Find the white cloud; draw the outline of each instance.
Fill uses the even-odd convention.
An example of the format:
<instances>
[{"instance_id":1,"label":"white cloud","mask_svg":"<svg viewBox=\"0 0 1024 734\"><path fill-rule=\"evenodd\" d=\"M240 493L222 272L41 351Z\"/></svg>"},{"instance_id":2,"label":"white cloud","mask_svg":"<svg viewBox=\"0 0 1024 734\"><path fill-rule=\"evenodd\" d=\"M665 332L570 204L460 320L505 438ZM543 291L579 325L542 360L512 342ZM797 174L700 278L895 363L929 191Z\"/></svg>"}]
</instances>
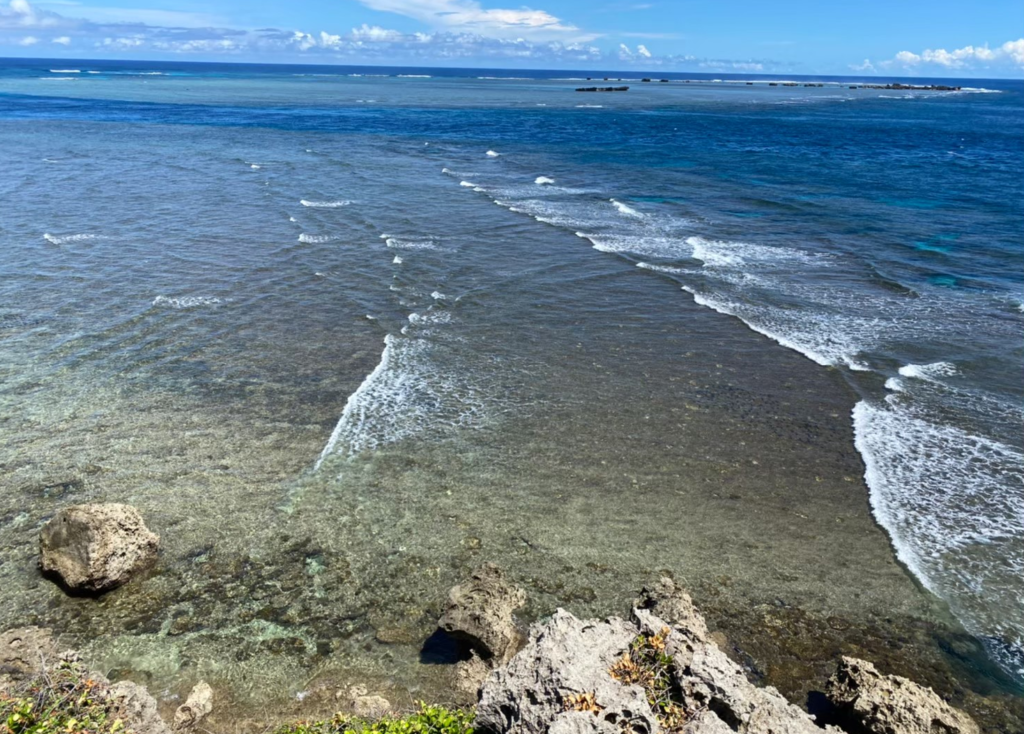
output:
<instances>
[{"instance_id":1,"label":"white cloud","mask_svg":"<svg viewBox=\"0 0 1024 734\"><path fill-rule=\"evenodd\" d=\"M572 37L578 40L589 40L597 36L581 32L578 27L564 22L548 12L524 7L517 9L485 9L475 0L358 0L371 9L395 13L415 19L437 30L461 31L506 38L513 36L529 37L535 40Z\"/></svg>"},{"instance_id":2,"label":"white cloud","mask_svg":"<svg viewBox=\"0 0 1024 734\"><path fill-rule=\"evenodd\" d=\"M1013 41L1009 41L994 49L987 46L974 46L970 45L950 51L943 49L926 49L919 53L904 50L899 52L891 59L878 63L883 68L901 67L908 70L960 70L972 72L987 70L996 70L1013 68L1024 69L1024 38ZM874 68L869 60L865 60L867 67Z\"/></svg>"},{"instance_id":3,"label":"white cloud","mask_svg":"<svg viewBox=\"0 0 1024 734\"><path fill-rule=\"evenodd\" d=\"M608 68L621 61L650 68L720 68L761 70L760 62L699 59L691 56L656 56L643 44L606 49L592 42L594 37L544 11L522 8L515 10L485 9L475 0L362 0L365 4L424 19L432 30L408 33L367 23L343 33L330 29L266 29L246 30L214 25L196 26L203 16L183 14L149 17L153 23L130 20L99 20L104 14L77 4L77 0L50 0L47 5L69 13L92 12L93 18L72 17L33 6L29 0L0 0L0 37L0 48L18 46L31 33L32 44L46 37L53 45L70 46L73 38L77 53L91 46L98 54L157 58L180 54L213 59L224 57L252 59L344 63L475 65L482 62L492 65L586 68Z\"/></svg>"},{"instance_id":4,"label":"white cloud","mask_svg":"<svg viewBox=\"0 0 1024 734\"><path fill-rule=\"evenodd\" d=\"M361 27L352 29L351 33L351 37L357 41L374 42L394 42L401 41L405 35L397 31L386 29L376 26L370 26L364 23Z\"/></svg>"},{"instance_id":5,"label":"white cloud","mask_svg":"<svg viewBox=\"0 0 1024 734\"><path fill-rule=\"evenodd\" d=\"M865 59L861 64L850 64L849 67L852 70L861 72L870 71L874 71L875 67L869 59Z\"/></svg>"},{"instance_id":6,"label":"white cloud","mask_svg":"<svg viewBox=\"0 0 1024 734\"><path fill-rule=\"evenodd\" d=\"M618 50L618 58L623 61L632 61L640 59L651 59L653 54L642 44L638 44L635 51L631 50L628 45L621 43Z\"/></svg>"},{"instance_id":7,"label":"white cloud","mask_svg":"<svg viewBox=\"0 0 1024 734\"><path fill-rule=\"evenodd\" d=\"M32 36L24 36L19 42L20 45L25 46L31 46L39 43L39 38Z\"/></svg>"}]
</instances>

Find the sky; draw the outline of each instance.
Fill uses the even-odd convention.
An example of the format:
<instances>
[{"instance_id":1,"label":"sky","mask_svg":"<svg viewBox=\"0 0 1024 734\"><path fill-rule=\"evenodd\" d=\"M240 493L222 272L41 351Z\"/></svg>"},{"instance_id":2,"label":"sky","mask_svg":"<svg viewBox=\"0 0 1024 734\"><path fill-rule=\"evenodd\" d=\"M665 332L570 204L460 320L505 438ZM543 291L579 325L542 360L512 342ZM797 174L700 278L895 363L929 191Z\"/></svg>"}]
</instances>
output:
<instances>
[{"instance_id":1,"label":"sky","mask_svg":"<svg viewBox=\"0 0 1024 734\"><path fill-rule=\"evenodd\" d=\"M474 67L479 68L623 69L732 73L851 74L870 76L1024 78L1024 4L1019 0L860 0L857 4L815 0L532 0L528 6L514 0L153 0L0 0L0 57L73 58Z\"/></svg>"}]
</instances>

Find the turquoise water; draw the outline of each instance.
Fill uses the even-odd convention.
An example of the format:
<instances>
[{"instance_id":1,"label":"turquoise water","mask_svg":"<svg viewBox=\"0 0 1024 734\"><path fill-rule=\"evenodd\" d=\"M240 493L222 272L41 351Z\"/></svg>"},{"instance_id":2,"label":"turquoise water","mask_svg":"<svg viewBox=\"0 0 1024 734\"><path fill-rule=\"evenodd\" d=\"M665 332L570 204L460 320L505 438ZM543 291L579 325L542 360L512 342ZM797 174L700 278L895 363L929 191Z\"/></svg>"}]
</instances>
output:
<instances>
[{"instance_id":1,"label":"turquoise water","mask_svg":"<svg viewBox=\"0 0 1024 734\"><path fill-rule=\"evenodd\" d=\"M196 671L219 678L241 707L271 688L302 696L321 679L370 678L409 693L442 685L420 650L446 588L480 560L497 560L528 588L534 617L561 605L585 614L621 613L634 587L659 570L673 570L727 617L784 601L823 618L841 617L897 637L920 620L971 633L1010 675L1022 671L1024 529L1022 168L1024 89L1018 82L977 82L960 94L851 89L847 79L812 88L697 80L632 86L625 94L579 95L575 73L496 80L497 73L358 69L4 61L0 66L0 313L3 488L0 492L0 574L12 601L0 621L51 623L108 665L174 691ZM153 576L97 602L65 599L34 571L34 532L62 503L99 500L133 501L164 539L162 562Z\"/></svg>"}]
</instances>

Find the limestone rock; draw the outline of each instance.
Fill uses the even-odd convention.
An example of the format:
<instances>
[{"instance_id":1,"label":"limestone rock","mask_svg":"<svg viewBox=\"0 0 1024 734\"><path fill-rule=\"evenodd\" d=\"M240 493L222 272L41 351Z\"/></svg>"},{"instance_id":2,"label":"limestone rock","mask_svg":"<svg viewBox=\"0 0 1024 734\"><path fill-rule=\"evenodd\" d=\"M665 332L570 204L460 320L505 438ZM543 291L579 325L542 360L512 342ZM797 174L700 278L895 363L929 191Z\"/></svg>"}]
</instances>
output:
<instances>
[{"instance_id":1,"label":"limestone rock","mask_svg":"<svg viewBox=\"0 0 1024 734\"><path fill-rule=\"evenodd\" d=\"M118 707L118 717L124 721L126 728L137 734L174 734L158 713L156 701L144 687L129 681L121 681L112 685L109 690L109 697Z\"/></svg>"},{"instance_id":2,"label":"limestone rock","mask_svg":"<svg viewBox=\"0 0 1024 734\"><path fill-rule=\"evenodd\" d=\"M504 662L514 655L521 642L521 636L513 617L513 612L525 603L525 592L507 582L498 566L487 563L473 573L468 581L451 589L438 625L445 632L468 643L486 660L492 658L497 662Z\"/></svg>"},{"instance_id":3,"label":"limestone rock","mask_svg":"<svg viewBox=\"0 0 1024 734\"><path fill-rule=\"evenodd\" d=\"M690 596L671 579L663 576L657 583L649 587L644 587L634 605L637 608L648 610L670 626L687 634L694 639L703 641L708 638L708 631L704 618L697 610Z\"/></svg>"},{"instance_id":4,"label":"limestone rock","mask_svg":"<svg viewBox=\"0 0 1024 734\"><path fill-rule=\"evenodd\" d=\"M844 656L826 687L826 696L845 716L871 734L979 734L979 727L968 716L948 705L931 690L902 677L891 675L882 675L870 662Z\"/></svg>"},{"instance_id":5,"label":"limestone rock","mask_svg":"<svg viewBox=\"0 0 1024 734\"><path fill-rule=\"evenodd\" d=\"M458 662L454 668L454 687L457 692L474 702L478 699L481 687L491 672L493 668L474 651L469 659Z\"/></svg>"},{"instance_id":6,"label":"limestone rock","mask_svg":"<svg viewBox=\"0 0 1024 734\"><path fill-rule=\"evenodd\" d=\"M54 664L58 657L58 651L50 629L35 627L27 627L11 630L0 634L0 690L13 681L18 681L36 676L48 666Z\"/></svg>"},{"instance_id":7,"label":"limestone rock","mask_svg":"<svg viewBox=\"0 0 1024 734\"><path fill-rule=\"evenodd\" d=\"M687 629L696 633L707 628L702 617L693 609L694 617L688 618L687 627L677 627L667 640L666 651L672 658L671 674L688 710L695 711L705 710L699 731L713 732L722 728L711 718L712 714L732 731L741 734L821 734L822 730L808 713L791 704L772 687L760 688L749 682L740 666L715 645L704 638L684 634ZM640 631L646 634L655 634L668 625L648 609L635 608L634 616Z\"/></svg>"},{"instance_id":8,"label":"limestone rock","mask_svg":"<svg viewBox=\"0 0 1024 734\"><path fill-rule=\"evenodd\" d=\"M337 699L346 701L348 707L356 717L369 720L376 720L382 718L392 710L391 702L381 696L368 694L368 689L362 685L354 685L349 688L346 694L345 690L339 690L336 695Z\"/></svg>"},{"instance_id":9,"label":"limestone rock","mask_svg":"<svg viewBox=\"0 0 1024 734\"><path fill-rule=\"evenodd\" d=\"M622 684L610 675L609 670L627 649L637 634L636 626L615 617L604 622L582 621L560 608L548 621L532 626L528 643L507 665L494 671L483 685L477 709L477 724L480 729L505 734L542 734L552 729L564 734L580 734L615 730L642 734L658 734L660 727L641 688ZM591 693L600 709L599 713L568 711L571 696Z\"/></svg>"},{"instance_id":10,"label":"limestone rock","mask_svg":"<svg viewBox=\"0 0 1024 734\"><path fill-rule=\"evenodd\" d=\"M185 702L175 711L173 728L175 732L192 732L212 710L213 690L205 681L201 681L193 687Z\"/></svg>"},{"instance_id":11,"label":"limestone rock","mask_svg":"<svg viewBox=\"0 0 1024 734\"><path fill-rule=\"evenodd\" d=\"M684 734L734 734L733 730L726 724L713 712L706 710L701 710L688 721L684 727Z\"/></svg>"},{"instance_id":12,"label":"limestone rock","mask_svg":"<svg viewBox=\"0 0 1024 734\"><path fill-rule=\"evenodd\" d=\"M136 508L121 504L93 504L71 506L60 511L43 527L40 538L41 548L41 567L44 572L57 574L67 587L76 591L96 593L109 590L128 582L132 576L156 559L159 537L147 528Z\"/></svg>"},{"instance_id":13,"label":"limestone rock","mask_svg":"<svg viewBox=\"0 0 1024 734\"><path fill-rule=\"evenodd\" d=\"M568 711L555 718L548 730L548 734L621 734L622 730L602 717L586 711Z\"/></svg>"}]
</instances>

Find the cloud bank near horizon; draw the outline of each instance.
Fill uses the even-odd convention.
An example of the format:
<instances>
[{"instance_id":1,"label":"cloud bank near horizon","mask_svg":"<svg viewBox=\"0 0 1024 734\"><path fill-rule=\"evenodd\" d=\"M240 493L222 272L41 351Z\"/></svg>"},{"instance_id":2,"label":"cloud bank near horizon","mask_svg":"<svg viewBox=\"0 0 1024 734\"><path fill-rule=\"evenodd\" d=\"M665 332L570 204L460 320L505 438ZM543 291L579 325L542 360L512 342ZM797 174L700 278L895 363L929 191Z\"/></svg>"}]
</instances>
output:
<instances>
[{"instance_id":1,"label":"cloud bank near horizon","mask_svg":"<svg viewBox=\"0 0 1024 734\"><path fill-rule=\"evenodd\" d=\"M715 73L810 73L799 64L762 58L728 59L657 53L649 48L646 39L663 42L667 34L622 33L622 37L646 40L633 46L587 30L545 11L531 8L486 8L477 0L358 0L364 7L413 19L426 30L407 32L364 23L345 32L275 28L242 29L209 14L161 10L97 8L68 2L65 7L87 17L74 17L38 7L27 0L11 0L0 8L0 45L31 55L130 57L178 56L198 58L320 63L439 65L473 64L594 68L631 67L671 70L697 70ZM849 64L850 69L867 74L947 75L951 72L976 75L981 73L1014 74L1024 69L1024 38L995 47L968 46L952 51L929 49L921 52L901 51L888 60Z\"/></svg>"},{"instance_id":2,"label":"cloud bank near horizon","mask_svg":"<svg viewBox=\"0 0 1024 734\"><path fill-rule=\"evenodd\" d=\"M1024 37L1016 40L1008 41L994 49L987 46L974 46L970 45L951 51L943 49L926 49L919 53L904 50L897 53L894 57L875 63L868 59L858 64L851 64L850 68L856 71L883 72L898 71L924 73L961 72L979 72L987 70L1005 71L1010 70L1024 71Z\"/></svg>"}]
</instances>

